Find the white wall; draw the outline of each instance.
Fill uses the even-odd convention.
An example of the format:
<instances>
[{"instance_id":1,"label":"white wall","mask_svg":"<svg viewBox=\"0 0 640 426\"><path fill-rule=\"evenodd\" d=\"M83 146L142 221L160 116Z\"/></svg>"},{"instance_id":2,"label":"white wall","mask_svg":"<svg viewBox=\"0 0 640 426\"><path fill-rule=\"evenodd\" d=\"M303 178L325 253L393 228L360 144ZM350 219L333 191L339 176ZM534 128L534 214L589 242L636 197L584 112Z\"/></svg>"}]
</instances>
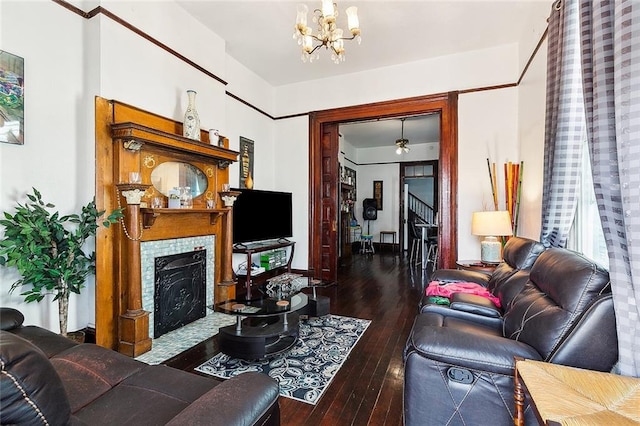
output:
<instances>
[{"instance_id":1,"label":"white wall","mask_svg":"<svg viewBox=\"0 0 640 426\"><path fill-rule=\"evenodd\" d=\"M459 101L458 194L458 259L480 259L480 238L471 234L471 212L493 209L493 198L487 164L487 158L496 163L498 171L499 208L505 210L503 163L510 161L520 161L518 150L518 88L509 88L500 90L482 91L461 95Z\"/></svg>"},{"instance_id":2,"label":"white wall","mask_svg":"<svg viewBox=\"0 0 640 426\"><path fill-rule=\"evenodd\" d=\"M276 116L396 99L485 86L490 86L516 82L519 71L517 58L518 54L518 45L506 45L493 48L440 57L427 60L334 77L276 87Z\"/></svg>"},{"instance_id":3,"label":"white wall","mask_svg":"<svg viewBox=\"0 0 640 426\"><path fill-rule=\"evenodd\" d=\"M45 200L54 203L61 214L76 212L91 199L94 193L94 151L93 98L85 95L85 90L91 90L96 82L85 72L88 68L86 52L90 52L93 46L85 20L50 1L30 2L2 0L0 18L1 49L22 57L25 61L25 142L23 146L0 144L0 211L13 211L16 202L26 202L25 194L34 187L41 191ZM11 296L8 292L11 284L19 278L13 269L0 268L0 305L17 307L24 312L29 322L39 324L58 331L57 305L48 302L25 304L18 288ZM69 329L86 326L89 315L93 315L93 302L89 291L78 297L72 297L70 308Z\"/></svg>"},{"instance_id":4,"label":"white wall","mask_svg":"<svg viewBox=\"0 0 640 426\"><path fill-rule=\"evenodd\" d=\"M274 185L278 190L292 192L293 216L293 236L292 240L296 242L295 253L292 265L293 269L307 269L308 265L309 200L309 143L308 139L309 129L308 116L279 120L277 122L273 147L275 151L272 169L274 176Z\"/></svg>"},{"instance_id":5,"label":"white wall","mask_svg":"<svg viewBox=\"0 0 640 426\"><path fill-rule=\"evenodd\" d=\"M373 241L378 243L380 231L394 231L398 232L399 210L400 205L399 198L399 163L389 163L385 164L359 165L357 177L357 202L355 205L356 218L362 227L363 234L368 233L373 236ZM367 198L373 198L373 180L379 180L383 182L383 201L382 205L383 209L377 211L377 219L369 222L363 219L363 200Z\"/></svg>"},{"instance_id":6,"label":"white wall","mask_svg":"<svg viewBox=\"0 0 640 426\"><path fill-rule=\"evenodd\" d=\"M521 207L521 216L518 234L539 241L541 229L542 203L543 164L544 156L544 135L545 115L547 42L545 41L530 66L528 71L519 87L519 132L520 154L525 163Z\"/></svg>"},{"instance_id":7,"label":"white wall","mask_svg":"<svg viewBox=\"0 0 640 426\"><path fill-rule=\"evenodd\" d=\"M191 89L197 91L196 104L202 128L225 128L226 118L226 103L225 86L198 70L103 15L94 18L100 21L100 97L121 101L166 117L182 121L187 103L186 90ZM225 61L224 42L174 4L170 2L157 3L108 1L102 3L106 8L143 31L149 33L167 46L180 52L191 60L223 78ZM202 49L200 44L194 47L194 38L207 41L207 50ZM187 27L189 31L178 31Z\"/></svg>"},{"instance_id":8,"label":"white wall","mask_svg":"<svg viewBox=\"0 0 640 426\"><path fill-rule=\"evenodd\" d=\"M518 88L519 94L518 110L519 108L518 135L520 157L525 163L518 235L538 240L540 236L541 226L543 168L546 82L546 65L548 44L546 38L540 46ZM537 10L527 15L529 21L523 28L520 44L520 68L523 70L537 45L547 25L546 19L551 12L553 2L546 0L549 4L549 8L546 12Z\"/></svg>"}]
</instances>

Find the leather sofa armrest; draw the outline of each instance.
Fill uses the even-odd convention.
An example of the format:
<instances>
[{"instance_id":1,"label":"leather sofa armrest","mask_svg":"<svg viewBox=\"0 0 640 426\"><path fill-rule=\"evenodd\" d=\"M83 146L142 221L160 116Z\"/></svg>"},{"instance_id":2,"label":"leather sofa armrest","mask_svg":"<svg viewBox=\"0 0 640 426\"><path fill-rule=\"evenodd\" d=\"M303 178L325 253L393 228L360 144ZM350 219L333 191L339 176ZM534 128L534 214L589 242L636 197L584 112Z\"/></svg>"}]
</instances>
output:
<instances>
[{"instance_id":1,"label":"leather sofa armrest","mask_svg":"<svg viewBox=\"0 0 640 426\"><path fill-rule=\"evenodd\" d=\"M430 278L432 281L455 282L473 282L482 285L486 288L490 279L490 275L475 271L471 271L454 269L438 269L432 274Z\"/></svg>"},{"instance_id":2,"label":"leather sofa armrest","mask_svg":"<svg viewBox=\"0 0 640 426\"><path fill-rule=\"evenodd\" d=\"M501 312L492 301L484 297L472 294L462 293L456 293L452 295L451 300L450 308L455 310L467 312L475 315L479 315L492 318L501 318Z\"/></svg>"},{"instance_id":3,"label":"leather sofa armrest","mask_svg":"<svg viewBox=\"0 0 640 426\"><path fill-rule=\"evenodd\" d=\"M533 347L518 341L503 337L495 330L464 321L449 318L433 313L419 314L409 337L408 346L405 351L405 358L413 354L446 364L453 364L459 367L507 375L513 375L515 356L528 359L541 360L541 356Z\"/></svg>"},{"instance_id":4,"label":"leather sofa armrest","mask_svg":"<svg viewBox=\"0 0 640 426\"><path fill-rule=\"evenodd\" d=\"M436 313L448 318L456 318L493 329L499 329L502 325L502 316L492 316L480 315L472 311L472 309L454 309L449 306L439 305L431 303L423 305L420 310L421 313Z\"/></svg>"},{"instance_id":5,"label":"leather sofa armrest","mask_svg":"<svg viewBox=\"0 0 640 426\"><path fill-rule=\"evenodd\" d=\"M199 398L182 411L167 424L172 426L185 425L218 425L222 426L247 425L279 425L279 408L278 404L279 388L277 381L264 374L253 372L247 372L226 380Z\"/></svg>"},{"instance_id":6,"label":"leather sofa armrest","mask_svg":"<svg viewBox=\"0 0 640 426\"><path fill-rule=\"evenodd\" d=\"M0 334L0 406L2 413L1 424L35 424L68 425L71 412L69 402L63 382L52 364L38 348L28 341L8 331L2 330Z\"/></svg>"},{"instance_id":7,"label":"leather sofa armrest","mask_svg":"<svg viewBox=\"0 0 640 426\"><path fill-rule=\"evenodd\" d=\"M13 308L3 307L0 310L0 330L11 330L21 326L23 324L24 318L23 314L19 311Z\"/></svg>"}]
</instances>

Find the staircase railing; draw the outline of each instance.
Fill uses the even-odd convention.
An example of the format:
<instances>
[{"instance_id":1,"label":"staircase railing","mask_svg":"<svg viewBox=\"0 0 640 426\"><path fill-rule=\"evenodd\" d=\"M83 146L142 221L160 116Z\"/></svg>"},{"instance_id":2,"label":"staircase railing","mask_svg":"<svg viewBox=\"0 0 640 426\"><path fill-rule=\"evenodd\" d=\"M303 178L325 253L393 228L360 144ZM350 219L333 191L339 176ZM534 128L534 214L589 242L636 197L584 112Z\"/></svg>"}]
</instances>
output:
<instances>
[{"instance_id":1,"label":"staircase railing","mask_svg":"<svg viewBox=\"0 0 640 426\"><path fill-rule=\"evenodd\" d=\"M433 207L426 203L414 194L409 191L408 202L408 208L410 213L414 215L424 222L430 224L435 224L435 212Z\"/></svg>"}]
</instances>

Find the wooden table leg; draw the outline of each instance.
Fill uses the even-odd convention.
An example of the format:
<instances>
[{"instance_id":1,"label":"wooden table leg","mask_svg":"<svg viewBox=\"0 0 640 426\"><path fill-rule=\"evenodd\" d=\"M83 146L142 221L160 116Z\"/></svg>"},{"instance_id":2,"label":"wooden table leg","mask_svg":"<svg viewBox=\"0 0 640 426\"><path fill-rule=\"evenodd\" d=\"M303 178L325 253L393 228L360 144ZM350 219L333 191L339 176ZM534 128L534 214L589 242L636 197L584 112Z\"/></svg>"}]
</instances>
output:
<instances>
[{"instance_id":1,"label":"wooden table leg","mask_svg":"<svg viewBox=\"0 0 640 426\"><path fill-rule=\"evenodd\" d=\"M517 363L516 361L514 372L514 395L515 405L514 426L524 426L524 415L523 411L524 407L524 402L525 398L524 393L517 369Z\"/></svg>"}]
</instances>

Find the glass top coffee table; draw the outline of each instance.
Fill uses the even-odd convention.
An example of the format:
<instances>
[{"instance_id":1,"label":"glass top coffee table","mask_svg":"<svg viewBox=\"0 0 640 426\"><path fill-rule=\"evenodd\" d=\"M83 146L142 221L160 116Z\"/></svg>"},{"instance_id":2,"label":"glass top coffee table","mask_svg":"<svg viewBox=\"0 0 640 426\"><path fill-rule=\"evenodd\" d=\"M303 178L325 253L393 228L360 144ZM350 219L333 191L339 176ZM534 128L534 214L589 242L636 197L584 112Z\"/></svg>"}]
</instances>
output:
<instances>
[{"instance_id":1,"label":"glass top coffee table","mask_svg":"<svg viewBox=\"0 0 640 426\"><path fill-rule=\"evenodd\" d=\"M229 300L215 305L215 311L236 316L236 324L219 329L219 345L222 352L232 357L251 360L256 359L263 359L278 354L291 348L297 341L299 329L299 315L298 311L306 306L308 302L308 296L300 292L295 292L289 296L271 297L266 297L248 301Z\"/></svg>"}]
</instances>

